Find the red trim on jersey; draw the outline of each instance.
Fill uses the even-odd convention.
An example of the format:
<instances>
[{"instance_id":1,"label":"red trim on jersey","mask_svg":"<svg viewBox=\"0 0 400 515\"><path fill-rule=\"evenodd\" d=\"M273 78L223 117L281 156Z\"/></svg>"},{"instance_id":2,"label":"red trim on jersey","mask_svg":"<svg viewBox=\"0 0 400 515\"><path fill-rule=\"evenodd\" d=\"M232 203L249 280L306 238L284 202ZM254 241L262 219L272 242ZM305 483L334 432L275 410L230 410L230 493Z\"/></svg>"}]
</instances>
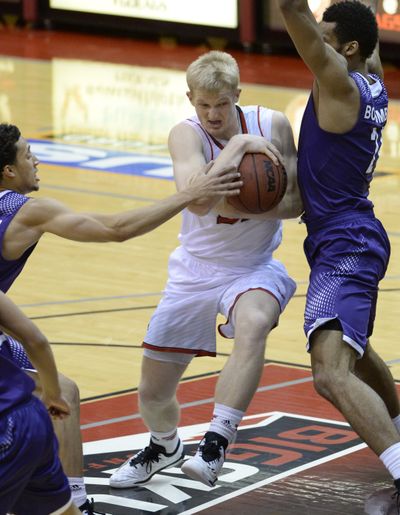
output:
<instances>
[{"instance_id":1,"label":"red trim on jersey","mask_svg":"<svg viewBox=\"0 0 400 515\"><path fill-rule=\"evenodd\" d=\"M244 114L242 110L239 106L236 106L237 111L239 115L239 119L241 124L241 131L243 134L247 134L248 132L248 130Z\"/></svg>"},{"instance_id":2,"label":"red trim on jersey","mask_svg":"<svg viewBox=\"0 0 400 515\"><path fill-rule=\"evenodd\" d=\"M244 114L240 107L236 105L236 108L238 115L241 127L241 131L243 134L247 134L248 130ZM224 145L212 135L205 130L201 125L202 124L198 124L202 129L205 133L208 138L210 138L219 149L222 150L224 149Z\"/></svg>"},{"instance_id":3,"label":"red trim on jersey","mask_svg":"<svg viewBox=\"0 0 400 515\"><path fill-rule=\"evenodd\" d=\"M198 349L177 348L175 347L160 347L144 342L142 344L143 347L154 351L161 352L171 352L187 354L192 354L196 357L204 356L208 356L215 357L217 353Z\"/></svg>"},{"instance_id":4,"label":"red trim on jersey","mask_svg":"<svg viewBox=\"0 0 400 515\"><path fill-rule=\"evenodd\" d=\"M228 325L234 308L237 302L242 295L250 291L259 290L263 291L273 297L277 302L279 306L281 313L282 311L281 305L280 303L276 296L271 292L261 287L256 287L258 288L250 288L238 294L233 303L229 311L227 319L225 323L221 324L218 325L218 331L221 336L225 338L231 338L226 336L225 336L222 331L222 327ZM278 321L272 328L272 329L278 326Z\"/></svg>"},{"instance_id":5,"label":"red trim on jersey","mask_svg":"<svg viewBox=\"0 0 400 515\"><path fill-rule=\"evenodd\" d=\"M261 113L261 109L260 106L257 106L257 118L259 130L262 136L265 137L262 129L260 117Z\"/></svg>"},{"instance_id":6,"label":"red trim on jersey","mask_svg":"<svg viewBox=\"0 0 400 515\"><path fill-rule=\"evenodd\" d=\"M202 130L205 135L210 147L211 160L215 159L214 158L214 152L212 144L210 140L211 138L214 142L214 138L203 128L201 124L197 122L192 122L195 123Z\"/></svg>"}]
</instances>

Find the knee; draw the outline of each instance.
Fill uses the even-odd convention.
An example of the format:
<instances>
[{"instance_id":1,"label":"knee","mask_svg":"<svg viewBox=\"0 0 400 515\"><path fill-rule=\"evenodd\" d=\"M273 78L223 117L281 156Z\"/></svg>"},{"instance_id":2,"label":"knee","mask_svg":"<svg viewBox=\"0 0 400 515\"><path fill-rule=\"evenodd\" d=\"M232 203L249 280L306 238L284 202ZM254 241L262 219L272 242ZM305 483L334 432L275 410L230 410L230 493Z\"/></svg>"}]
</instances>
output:
<instances>
[{"instance_id":1,"label":"knee","mask_svg":"<svg viewBox=\"0 0 400 515\"><path fill-rule=\"evenodd\" d=\"M255 310L236 320L235 327L235 339L245 340L252 343L254 345L259 345L264 347L267 335L276 324L276 320L274 320L265 313L260 310Z\"/></svg>"},{"instance_id":2,"label":"knee","mask_svg":"<svg viewBox=\"0 0 400 515\"><path fill-rule=\"evenodd\" d=\"M76 383L71 379L67 377L60 374L59 379L62 394L65 399L68 403L72 409L76 408L80 406L80 394L79 389Z\"/></svg>"},{"instance_id":3,"label":"knee","mask_svg":"<svg viewBox=\"0 0 400 515\"><path fill-rule=\"evenodd\" d=\"M318 394L332 402L344 391L346 382L344 376L337 370L331 367L317 366L313 368L313 374L314 386Z\"/></svg>"},{"instance_id":4,"label":"knee","mask_svg":"<svg viewBox=\"0 0 400 515\"><path fill-rule=\"evenodd\" d=\"M160 386L161 385L151 384L148 382L141 381L138 390L139 401L141 405L150 406L161 406L171 401L175 396L174 394L171 395Z\"/></svg>"}]
</instances>

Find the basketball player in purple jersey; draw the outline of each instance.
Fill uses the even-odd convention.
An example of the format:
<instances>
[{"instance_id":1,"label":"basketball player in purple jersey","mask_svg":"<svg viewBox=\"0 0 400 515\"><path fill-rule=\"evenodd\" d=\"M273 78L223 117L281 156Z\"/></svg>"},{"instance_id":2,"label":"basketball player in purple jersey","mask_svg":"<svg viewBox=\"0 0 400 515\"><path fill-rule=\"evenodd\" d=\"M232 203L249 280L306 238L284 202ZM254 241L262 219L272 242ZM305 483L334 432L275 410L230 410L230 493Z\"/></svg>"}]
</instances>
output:
<instances>
[{"instance_id":1,"label":"basketball player in purple jersey","mask_svg":"<svg viewBox=\"0 0 400 515\"><path fill-rule=\"evenodd\" d=\"M60 515L81 515L80 510L73 504L69 485L58 456L58 444L47 410L54 418L63 418L69 415L69 408L61 393L55 362L49 343L39 329L0 291L0 327L20 340L40 376L42 388L42 402L32 395L36 383L5 353L0 352L0 515L11 513L18 515L47 515L56 513ZM4 333L0 333L0 341L5 339Z\"/></svg>"},{"instance_id":2,"label":"basketball player in purple jersey","mask_svg":"<svg viewBox=\"0 0 400 515\"><path fill-rule=\"evenodd\" d=\"M400 490L400 421L398 400L392 376L386 365L372 349L368 339L372 333L377 299L378 284L385 274L390 254L390 245L385 230L374 215L372 202L368 199L369 189L381 145L382 131L387 119L388 99L378 53L378 30L375 18L376 2L367 5L358 1L345 1L331 5L324 13L322 22L318 25L305 0L277 0L288 31L301 57L314 75L314 84L302 121L298 152L298 179L305 211L303 217L308 233L304 247L311 270L305 313L305 331L307 335L315 386L318 392L338 408L356 432L380 458L395 480L396 490Z\"/></svg>"},{"instance_id":3,"label":"basketball player in purple jersey","mask_svg":"<svg viewBox=\"0 0 400 515\"><path fill-rule=\"evenodd\" d=\"M123 241L148 232L169 219L190 203L210 194L234 195L238 193L241 184L238 180L238 173L227 167L219 171L199 174L193 178L193 182L180 192L148 207L111 215L76 213L55 200L43 198L34 199L25 195L39 189L39 179L37 173L38 160L31 151L28 143L14 125L0 124L0 290L6 292L18 276L42 235L49 232L68 239L87 242ZM55 428L60 441L60 446L65 452L60 454L66 473L68 474L74 501L86 515L93 514L93 506L87 499L83 479L83 464L79 420L79 394L75 392L75 400L71 420L56 421ZM20 344L9 336L1 345L0 352L7 352L20 367L26 370L34 369ZM32 378L37 379L35 373L31 373ZM75 457L71 463L70 453Z\"/></svg>"},{"instance_id":4,"label":"basketball player in purple jersey","mask_svg":"<svg viewBox=\"0 0 400 515\"><path fill-rule=\"evenodd\" d=\"M150 431L150 443L122 465L110 478L110 486L118 488L140 486L161 470L180 463L184 455L184 448L178 434L179 410L176 394L179 381L194 356L216 356L216 317L220 312L227 320L217 328L222 336L234 339L233 350L218 377L212 421L194 456L181 466L184 473L208 486L214 486L223 466L227 447L235 438L238 426L258 386L263 369L267 335L278 323L280 316L295 290L295 284L281 263L273 258L273 253L282 240L282 218L298 216L301 212L301 202L297 190L296 150L289 121L282 113L257 105L239 107L239 70L235 59L225 52L211 51L197 58L187 69L188 97L196 114L172 128L168 139L178 191L184 188L196 171L214 159L213 170L228 164L238 166L245 152L271 153L271 141L283 155L289 180L287 195L274 210L264 215L247 216L236 212L229 218L221 211L218 197L207 197L192 203L183 212L179 247L170 255L168 280L164 295L151 319L145 336L139 397L141 415Z\"/></svg>"}]
</instances>

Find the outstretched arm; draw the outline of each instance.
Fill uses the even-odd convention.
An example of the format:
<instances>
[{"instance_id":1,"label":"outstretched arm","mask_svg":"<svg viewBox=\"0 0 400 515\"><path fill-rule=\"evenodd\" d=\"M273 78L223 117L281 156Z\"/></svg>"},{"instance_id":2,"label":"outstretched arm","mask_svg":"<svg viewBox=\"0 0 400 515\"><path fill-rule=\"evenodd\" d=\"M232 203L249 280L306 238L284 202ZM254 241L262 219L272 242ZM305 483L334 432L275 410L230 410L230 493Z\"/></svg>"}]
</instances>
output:
<instances>
[{"instance_id":1,"label":"outstretched arm","mask_svg":"<svg viewBox=\"0 0 400 515\"><path fill-rule=\"evenodd\" d=\"M171 218L192 202L199 198L216 195L228 196L238 194L241 183L238 179L239 173L223 167L218 172L211 175L202 174L196 176L179 192L153 204L146 207L110 215L76 213L61 203L55 200L42 198L30 200L23 205L7 229L3 244L3 254L6 259L16 259L28 248L39 240L42 235L47 232L72 240L86 242L120 242L149 232Z\"/></svg>"},{"instance_id":2,"label":"outstretched arm","mask_svg":"<svg viewBox=\"0 0 400 515\"><path fill-rule=\"evenodd\" d=\"M23 314L20 310L4 293L0 292L0 325L3 330L21 342L28 355L29 358L37 370L41 380L43 393L42 399L52 416L56 418L63 418L69 414L69 408L66 402L61 396L61 391L58 379L58 375L53 354L49 344L45 337L33 322Z\"/></svg>"}]
</instances>

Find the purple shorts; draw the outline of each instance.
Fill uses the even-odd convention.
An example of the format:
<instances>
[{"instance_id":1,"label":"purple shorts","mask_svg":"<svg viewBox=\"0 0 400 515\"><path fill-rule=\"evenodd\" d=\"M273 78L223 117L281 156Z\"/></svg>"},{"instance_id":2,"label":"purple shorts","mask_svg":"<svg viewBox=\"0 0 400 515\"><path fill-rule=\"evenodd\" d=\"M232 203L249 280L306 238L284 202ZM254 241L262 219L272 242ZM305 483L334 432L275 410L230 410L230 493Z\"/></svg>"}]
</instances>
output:
<instances>
[{"instance_id":1,"label":"purple shorts","mask_svg":"<svg viewBox=\"0 0 400 515\"><path fill-rule=\"evenodd\" d=\"M63 471L58 455L58 445L50 418L43 404L34 397L29 402L20 406L0 417L0 515L8 513L15 513L19 515L42 515L54 512L62 508L66 509L71 502L71 493L67 479Z\"/></svg>"},{"instance_id":2,"label":"purple shorts","mask_svg":"<svg viewBox=\"0 0 400 515\"><path fill-rule=\"evenodd\" d=\"M308 351L310 347L310 336L314 330L331 320L337 319L342 327L344 341L354 348L360 357L363 355L368 337L372 334L375 316L379 281L384 277L390 256L390 245L386 232L378 219L371 213L358 216L354 214L346 217L337 217L324 224L319 223L317 227L308 226L308 235L304 243L304 250L311 269L306 304L304 329L308 339Z\"/></svg>"}]
</instances>

